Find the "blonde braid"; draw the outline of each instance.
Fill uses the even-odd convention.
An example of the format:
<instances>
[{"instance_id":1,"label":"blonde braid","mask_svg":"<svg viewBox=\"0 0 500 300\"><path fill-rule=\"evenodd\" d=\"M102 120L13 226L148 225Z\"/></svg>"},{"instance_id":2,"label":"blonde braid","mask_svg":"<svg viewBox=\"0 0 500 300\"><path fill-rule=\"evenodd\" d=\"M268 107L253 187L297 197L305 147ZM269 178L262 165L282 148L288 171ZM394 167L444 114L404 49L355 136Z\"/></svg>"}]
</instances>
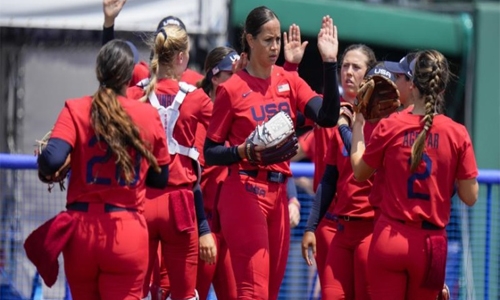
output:
<instances>
[{"instance_id":1,"label":"blonde braid","mask_svg":"<svg viewBox=\"0 0 500 300\"><path fill-rule=\"evenodd\" d=\"M150 63L150 80L145 90L145 95L139 100L142 102L146 102L148 99L149 95L155 91L158 79L157 80L158 62L158 58L156 54L153 58Z\"/></svg>"}]
</instances>

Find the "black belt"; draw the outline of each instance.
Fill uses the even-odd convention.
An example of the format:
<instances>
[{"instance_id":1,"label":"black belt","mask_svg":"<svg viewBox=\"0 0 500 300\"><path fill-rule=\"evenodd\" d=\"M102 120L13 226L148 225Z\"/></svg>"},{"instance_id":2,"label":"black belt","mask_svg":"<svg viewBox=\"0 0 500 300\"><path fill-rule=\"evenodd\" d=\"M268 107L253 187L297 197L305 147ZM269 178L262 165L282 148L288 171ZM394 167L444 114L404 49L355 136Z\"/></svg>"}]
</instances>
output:
<instances>
[{"instance_id":1,"label":"black belt","mask_svg":"<svg viewBox=\"0 0 500 300\"><path fill-rule=\"evenodd\" d=\"M445 228L443 228L432 223L427 221L418 222L414 222L401 220L395 220L403 224L411 226L416 227L427 230L441 230Z\"/></svg>"},{"instance_id":2,"label":"black belt","mask_svg":"<svg viewBox=\"0 0 500 300\"><path fill-rule=\"evenodd\" d=\"M284 174L279 172L270 171L248 170L239 170L239 174L245 175L250 177L255 178L259 177L259 172L263 172L267 173L265 177L267 181L277 183L285 183L288 177Z\"/></svg>"},{"instance_id":3,"label":"black belt","mask_svg":"<svg viewBox=\"0 0 500 300\"><path fill-rule=\"evenodd\" d=\"M345 215L338 215L332 214L327 212L325 215L325 218L329 220L336 221L340 220L349 221L358 221L367 220L370 218L356 217Z\"/></svg>"},{"instance_id":4,"label":"black belt","mask_svg":"<svg viewBox=\"0 0 500 300\"><path fill-rule=\"evenodd\" d=\"M88 202L76 202L66 205L66 209L68 210L84 212L88 212L90 203ZM104 212L108 213L115 212L129 211L133 212L137 212L137 209L135 208L120 207L112 204L106 203L104 203Z\"/></svg>"}]
</instances>

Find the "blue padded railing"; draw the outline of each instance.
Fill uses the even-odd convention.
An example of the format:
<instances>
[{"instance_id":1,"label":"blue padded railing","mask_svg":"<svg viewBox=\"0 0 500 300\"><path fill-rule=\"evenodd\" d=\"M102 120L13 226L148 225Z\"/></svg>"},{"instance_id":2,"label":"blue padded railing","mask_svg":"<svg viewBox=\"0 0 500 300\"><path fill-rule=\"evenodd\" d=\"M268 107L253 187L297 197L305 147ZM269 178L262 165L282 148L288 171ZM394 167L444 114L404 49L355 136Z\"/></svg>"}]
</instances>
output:
<instances>
[{"instance_id":1,"label":"blue padded railing","mask_svg":"<svg viewBox=\"0 0 500 300\"><path fill-rule=\"evenodd\" d=\"M492 257L492 253L499 253L498 244L492 243L492 215L494 213L493 186L500 186L500 170L485 170L483 169L479 171L478 180L482 188L485 187L485 209L484 216L485 228L483 228L485 237L483 253L484 255L484 269L482 270L484 281L484 285L482 291L475 291L476 296L486 300L499 295L499 290L500 285L498 276L494 276L491 268L500 268L497 256ZM25 170L31 170L36 169L36 157L32 155L0 153L0 169ZM303 277L299 278L303 286L297 287L298 282L293 282L293 278L287 285L287 277L285 277L284 284L288 286L288 290L282 288L280 295L280 299L294 299L294 294L297 288L306 288L308 293L301 298L318 299L315 295L314 288L317 283L317 274L313 274L309 279L303 281ZM309 163L292 163L291 166L294 177L313 177L314 166ZM310 204L304 205L301 214L303 219L306 219L310 208ZM294 232L295 238L296 243L302 234L303 228L299 226ZM4 297L0 288L0 298L18 300L24 298L10 298ZM66 290L65 295L59 299L64 300L71 299ZM302 263L300 257L294 257L294 264ZM34 291L41 287L33 285L31 293L35 294ZM471 296L464 296L460 295L459 299L469 299ZM0 271L4 271L0 260ZM2 282L11 282L9 278ZM493 288L495 295L491 293ZM38 297L30 297L34 300ZM39 280L32 280L39 283ZM293 255L298 256L295 252ZM477 220L472 220L473 223Z\"/></svg>"}]
</instances>

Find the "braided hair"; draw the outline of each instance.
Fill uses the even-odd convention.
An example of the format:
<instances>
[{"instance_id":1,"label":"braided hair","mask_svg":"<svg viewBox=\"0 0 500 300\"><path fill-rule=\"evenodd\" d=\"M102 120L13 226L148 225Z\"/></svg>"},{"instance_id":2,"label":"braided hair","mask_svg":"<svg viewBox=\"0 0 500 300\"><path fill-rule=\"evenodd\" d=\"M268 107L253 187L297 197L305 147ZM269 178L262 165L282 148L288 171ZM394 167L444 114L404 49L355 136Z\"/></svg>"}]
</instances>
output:
<instances>
[{"instance_id":1,"label":"braided hair","mask_svg":"<svg viewBox=\"0 0 500 300\"><path fill-rule=\"evenodd\" d=\"M417 137L415 142L412 146L411 159L411 172L416 170L422 159L425 148L425 142L429 131L432 125L435 114L442 112L443 108L443 97L442 95L445 90L449 80L449 69L447 59L439 52L435 50L427 50L417 53L413 75L413 82L420 94L424 98L425 104L425 114L423 120L424 125L422 130Z\"/></svg>"}]
</instances>

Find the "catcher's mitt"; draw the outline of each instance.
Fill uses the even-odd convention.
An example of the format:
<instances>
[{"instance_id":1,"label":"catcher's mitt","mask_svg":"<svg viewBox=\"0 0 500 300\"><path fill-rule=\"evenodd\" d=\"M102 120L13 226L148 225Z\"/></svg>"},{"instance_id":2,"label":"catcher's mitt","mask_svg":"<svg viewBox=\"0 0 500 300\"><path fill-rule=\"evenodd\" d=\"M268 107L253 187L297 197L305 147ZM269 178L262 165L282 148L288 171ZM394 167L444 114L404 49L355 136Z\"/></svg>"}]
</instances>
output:
<instances>
[{"instance_id":1,"label":"catcher's mitt","mask_svg":"<svg viewBox=\"0 0 500 300\"><path fill-rule=\"evenodd\" d=\"M379 119L387 116L397 110L401 104L399 100L399 92L393 80L394 75L381 67L376 67L367 74L367 76L361 84L356 97L357 100L354 106L356 113L361 113L366 120L375 119Z\"/></svg>"},{"instance_id":2,"label":"catcher's mitt","mask_svg":"<svg viewBox=\"0 0 500 300\"><path fill-rule=\"evenodd\" d=\"M297 153L298 147L298 140L295 134L293 123L290 117L287 113L281 111L262 124L257 126L254 131L250 134L245 143L245 156L250 163L257 165L269 165L285 161L290 159Z\"/></svg>"},{"instance_id":3,"label":"catcher's mitt","mask_svg":"<svg viewBox=\"0 0 500 300\"><path fill-rule=\"evenodd\" d=\"M48 185L48 190L50 193L55 183L58 183L61 191L65 191L65 186L64 181L70 169L70 165L71 160L69 154L66 160L62 167L51 176L45 176L38 171L38 176L40 180ZM34 151L36 156L39 156L44 150L52 133L52 129L43 136L41 140L36 140L36 147Z\"/></svg>"}]
</instances>

